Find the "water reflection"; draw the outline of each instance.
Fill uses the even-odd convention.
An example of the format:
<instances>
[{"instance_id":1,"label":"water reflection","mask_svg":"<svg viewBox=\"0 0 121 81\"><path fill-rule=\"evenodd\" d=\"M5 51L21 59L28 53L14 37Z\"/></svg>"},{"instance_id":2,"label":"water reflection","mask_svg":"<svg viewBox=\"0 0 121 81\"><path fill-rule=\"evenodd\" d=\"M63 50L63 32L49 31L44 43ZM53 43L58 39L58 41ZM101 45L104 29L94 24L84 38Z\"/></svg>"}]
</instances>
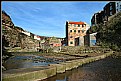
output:
<instances>
[{"instance_id":1,"label":"water reflection","mask_svg":"<svg viewBox=\"0 0 121 81\"><path fill-rule=\"evenodd\" d=\"M113 55L112 57L108 57L108 58L98 61L88 64L84 65L83 66L78 68L79 69L73 69L72 71L68 71L65 73L61 74L57 74L57 75L47 79L41 81L121 81L121 57L115 58L113 58Z\"/></svg>"}]
</instances>

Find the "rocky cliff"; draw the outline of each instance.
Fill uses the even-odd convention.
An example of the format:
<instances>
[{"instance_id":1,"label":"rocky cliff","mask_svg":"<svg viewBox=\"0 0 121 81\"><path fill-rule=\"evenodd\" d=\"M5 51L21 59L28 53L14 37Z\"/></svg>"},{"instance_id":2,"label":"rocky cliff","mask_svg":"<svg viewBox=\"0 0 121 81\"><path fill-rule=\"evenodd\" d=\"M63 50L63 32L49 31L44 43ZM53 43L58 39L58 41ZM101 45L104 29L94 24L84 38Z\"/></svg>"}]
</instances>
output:
<instances>
[{"instance_id":1,"label":"rocky cliff","mask_svg":"<svg viewBox=\"0 0 121 81\"><path fill-rule=\"evenodd\" d=\"M31 33L30 32L31 36L25 35L27 34L22 33L22 31L26 31L20 27L14 25L9 15L4 11L2 11L2 43L3 45L2 46L9 51L13 52L26 51L37 51L36 48L38 45L40 41L36 40L33 39L33 34Z\"/></svg>"}]
</instances>

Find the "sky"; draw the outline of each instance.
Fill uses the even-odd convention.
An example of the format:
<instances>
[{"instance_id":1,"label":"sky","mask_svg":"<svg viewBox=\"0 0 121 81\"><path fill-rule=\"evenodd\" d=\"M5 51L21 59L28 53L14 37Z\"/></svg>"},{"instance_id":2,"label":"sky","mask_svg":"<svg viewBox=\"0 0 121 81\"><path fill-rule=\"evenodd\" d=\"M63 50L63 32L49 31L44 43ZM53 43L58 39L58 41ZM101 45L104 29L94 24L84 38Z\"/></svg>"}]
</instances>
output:
<instances>
[{"instance_id":1,"label":"sky","mask_svg":"<svg viewBox=\"0 0 121 81\"><path fill-rule=\"evenodd\" d=\"M66 21L73 21L78 22L80 21L85 22L90 25L91 25L91 19L94 13L98 13L96 12L103 10L103 7L109 2L103 1L85 1L87 2L81 1L46 1L22 1L2 1L2 9L0 10L4 10L11 18L15 26L18 26L24 29L25 30L37 35L44 36L46 36L53 37L51 36L64 38L66 35L66 29L65 25Z\"/></svg>"}]
</instances>

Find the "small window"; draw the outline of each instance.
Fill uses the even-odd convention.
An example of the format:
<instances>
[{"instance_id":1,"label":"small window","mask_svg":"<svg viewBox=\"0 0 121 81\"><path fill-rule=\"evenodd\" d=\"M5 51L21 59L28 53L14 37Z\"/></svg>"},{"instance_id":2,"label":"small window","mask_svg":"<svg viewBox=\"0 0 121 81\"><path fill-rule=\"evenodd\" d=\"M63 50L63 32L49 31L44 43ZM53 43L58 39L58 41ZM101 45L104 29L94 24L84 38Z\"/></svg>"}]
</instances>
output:
<instances>
[{"instance_id":1,"label":"small window","mask_svg":"<svg viewBox=\"0 0 121 81\"><path fill-rule=\"evenodd\" d=\"M69 31L72 32L72 30Z\"/></svg>"},{"instance_id":2,"label":"small window","mask_svg":"<svg viewBox=\"0 0 121 81\"><path fill-rule=\"evenodd\" d=\"M80 27L80 24L78 24L78 27Z\"/></svg>"},{"instance_id":3,"label":"small window","mask_svg":"<svg viewBox=\"0 0 121 81\"><path fill-rule=\"evenodd\" d=\"M78 30L78 33L80 33L80 30Z\"/></svg>"},{"instance_id":4,"label":"small window","mask_svg":"<svg viewBox=\"0 0 121 81\"><path fill-rule=\"evenodd\" d=\"M70 38L73 38L73 36L70 36Z\"/></svg>"},{"instance_id":5,"label":"small window","mask_svg":"<svg viewBox=\"0 0 121 81\"><path fill-rule=\"evenodd\" d=\"M109 4L112 5L112 3Z\"/></svg>"},{"instance_id":6,"label":"small window","mask_svg":"<svg viewBox=\"0 0 121 81\"><path fill-rule=\"evenodd\" d=\"M117 2L117 6L118 8L118 4Z\"/></svg>"},{"instance_id":7,"label":"small window","mask_svg":"<svg viewBox=\"0 0 121 81\"><path fill-rule=\"evenodd\" d=\"M112 15L112 11L111 10L110 15Z\"/></svg>"},{"instance_id":8,"label":"small window","mask_svg":"<svg viewBox=\"0 0 121 81\"><path fill-rule=\"evenodd\" d=\"M110 6L110 10L112 10L112 6Z\"/></svg>"},{"instance_id":9,"label":"small window","mask_svg":"<svg viewBox=\"0 0 121 81\"><path fill-rule=\"evenodd\" d=\"M76 32L76 30L73 31Z\"/></svg>"},{"instance_id":10,"label":"small window","mask_svg":"<svg viewBox=\"0 0 121 81\"><path fill-rule=\"evenodd\" d=\"M70 44L73 44L73 42L70 42Z\"/></svg>"},{"instance_id":11,"label":"small window","mask_svg":"<svg viewBox=\"0 0 121 81\"><path fill-rule=\"evenodd\" d=\"M117 11L118 13L118 8Z\"/></svg>"},{"instance_id":12,"label":"small window","mask_svg":"<svg viewBox=\"0 0 121 81\"><path fill-rule=\"evenodd\" d=\"M82 27L84 27L84 24L82 24Z\"/></svg>"},{"instance_id":13,"label":"small window","mask_svg":"<svg viewBox=\"0 0 121 81\"><path fill-rule=\"evenodd\" d=\"M82 30L82 33L84 33L84 30Z\"/></svg>"},{"instance_id":14,"label":"small window","mask_svg":"<svg viewBox=\"0 0 121 81\"><path fill-rule=\"evenodd\" d=\"M72 24L69 25L72 26Z\"/></svg>"},{"instance_id":15,"label":"small window","mask_svg":"<svg viewBox=\"0 0 121 81\"><path fill-rule=\"evenodd\" d=\"M76 27L76 24L74 24L74 27Z\"/></svg>"}]
</instances>

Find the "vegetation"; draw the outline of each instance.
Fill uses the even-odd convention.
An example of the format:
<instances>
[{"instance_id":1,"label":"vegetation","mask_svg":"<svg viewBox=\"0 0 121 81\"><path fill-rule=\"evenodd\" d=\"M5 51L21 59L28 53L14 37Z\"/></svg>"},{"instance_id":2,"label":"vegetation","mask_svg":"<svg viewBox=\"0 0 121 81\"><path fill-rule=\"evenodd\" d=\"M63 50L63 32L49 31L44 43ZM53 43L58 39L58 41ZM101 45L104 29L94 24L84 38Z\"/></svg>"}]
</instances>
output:
<instances>
[{"instance_id":1,"label":"vegetation","mask_svg":"<svg viewBox=\"0 0 121 81\"><path fill-rule=\"evenodd\" d=\"M2 26L2 30L5 30L5 26Z\"/></svg>"},{"instance_id":2,"label":"vegetation","mask_svg":"<svg viewBox=\"0 0 121 81\"><path fill-rule=\"evenodd\" d=\"M120 12L116 14L111 18L110 19L105 25L101 23L95 26L93 26L86 32L90 34L90 33L94 33L97 32L96 39L97 37L97 45L99 45L103 47L107 47L112 49L116 51L116 50L119 51L121 50L121 30L120 32L121 28L121 12Z\"/></svg>"}]
</instances>

